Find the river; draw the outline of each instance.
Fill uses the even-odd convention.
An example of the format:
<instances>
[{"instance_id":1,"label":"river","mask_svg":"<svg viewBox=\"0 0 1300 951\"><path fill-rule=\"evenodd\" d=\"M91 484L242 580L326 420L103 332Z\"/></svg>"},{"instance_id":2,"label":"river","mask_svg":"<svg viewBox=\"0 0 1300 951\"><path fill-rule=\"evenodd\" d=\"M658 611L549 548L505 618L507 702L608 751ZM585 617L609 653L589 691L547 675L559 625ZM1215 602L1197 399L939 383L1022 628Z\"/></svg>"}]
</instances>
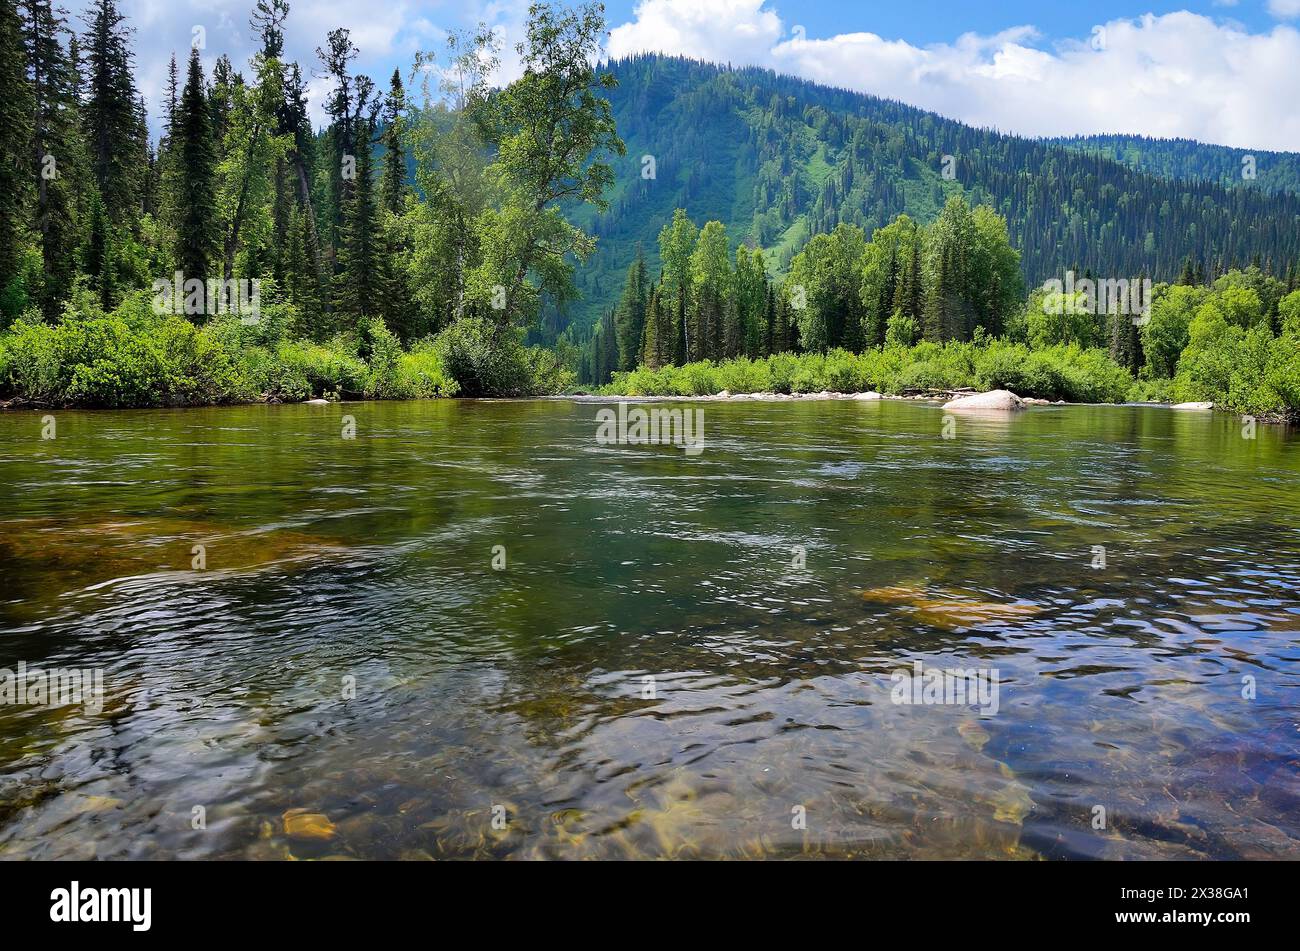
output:
<instances>
[{"instance_id":1,"label":"river","mask_svg":"<svg viewBox=\"0 0 1300 951\"><path fill-rule=\"evenodd\" d=\"M595 404L548 400L257 406L169 411L64 412L0 414L0 669L95 671L103 692L71 703L0 703L0 858L584 858L589 857L1300 858L1300 435L1222 415L1143 407L1039 406L1015 415L945 417L936 405L902 401L707 402L703 451L598 442ZM997 702L896 702L903 675L974 671Z\"/></svg>"}]
</instances>

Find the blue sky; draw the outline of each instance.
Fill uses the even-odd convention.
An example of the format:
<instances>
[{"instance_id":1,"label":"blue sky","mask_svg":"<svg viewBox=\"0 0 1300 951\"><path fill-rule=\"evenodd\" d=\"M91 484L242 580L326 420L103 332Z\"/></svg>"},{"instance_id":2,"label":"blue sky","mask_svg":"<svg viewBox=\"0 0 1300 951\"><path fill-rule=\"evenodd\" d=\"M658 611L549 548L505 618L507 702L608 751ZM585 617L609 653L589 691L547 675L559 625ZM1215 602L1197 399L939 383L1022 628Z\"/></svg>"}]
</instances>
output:
<instances>
[{"instance_id":1,"label":"blue sky","mask_svg":"<svg viewBox=\"0 0 1300 951\"><path fill-rule=\"evenodd\" d=\"M1248 149L1300 150L1300 0L1094 0L1090 2L947 0L830 0L611 0L606 4L611 54L651 50L772 68L817 81L902 100L974 124L1029 135L1113 132L1186 137ZM356 68L380 81L398 67L406 71L416 48L438 49L446 31L486 22L496 27L508 47L519 38L528 0L291 0L286 52L315 68L314 50L333 26L349 27L362 54ZM118 0L134 28L141 87L155 113L170 52L186 55L195 25L206 31L205 65L226 51L241 67L255 47L246 22L253 0ZM518 64L507 54L499 79L508 82ZM312 89L317 117L326 86L317 78ZM89 0L70 0L76 14Z\"/></svg>"},{"instance_id":2,"label":"blue sky","mask_svg":"<svg viewBox=\"0 0 1300 951\"><path fill-rule=\"evenodd\" d=\"M805 26L810 35L822 36L863 30L920 44L950 41L963 32L993 33L1022 24L1034 24L1050 39L1089 35L1092 25L1144 13L1165 14L1181 10L1237 20L1256 30L1268 29L1278 21L1269 12L1266 0L1237 0L1236 4L1203 0L1132 3L1127 0L969 0L810 0L806 2L773 3L768 6L784 10L783 18ZM605 4L610 23L630 22L639 0L614 0Z\"/></svg>"}]
</instances>

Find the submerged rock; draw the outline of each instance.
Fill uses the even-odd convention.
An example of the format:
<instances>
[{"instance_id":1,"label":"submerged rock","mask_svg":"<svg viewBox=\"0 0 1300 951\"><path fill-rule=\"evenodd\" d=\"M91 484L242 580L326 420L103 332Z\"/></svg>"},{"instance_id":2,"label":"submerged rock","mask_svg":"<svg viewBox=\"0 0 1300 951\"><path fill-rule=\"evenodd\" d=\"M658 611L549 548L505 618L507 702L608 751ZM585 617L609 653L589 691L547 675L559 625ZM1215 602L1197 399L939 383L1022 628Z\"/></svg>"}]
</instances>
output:
<instances>
[{"instance_id":1,"label":"submerged rock","mask_svg":"<svg viewBox=\"0 0 1300 951\"><path fill-rule=\"evenodd\" d=\"M310 405L329 405L329 401L321 398L315 398L304 401L305 404Z\"/></svg>"},{"instance_id":2,"label":"submerged rock","mask_svg":"<svg viewBox=\"0 0 1300 951\"><path fill-rule=\"evenodd\" d=\"M1012 392L1005 390L996 390L958 398L950 401L943 406L943 410L987 410L1010 411L1021 409L1025 405L1023 400Z\"/></svg>"},{"instance_id":3,"label":"submerged rock","mask_svg":"<svg viewBox=\"0 0 1300 951\"><path fill-rule=\"evenodd\" d=\"M868 602L897 605L911 611L917 619L931 626L952 629L966 628L982 624L1013 622L1031 617L1041 612L1042 608L1036 604L991 602L973 597L965 593L943 589L933 589L912 585L899 585L861 591L861 597Z\"/></svg>"},{"instance_id":4,"label":"submerged rock","mask_svg":"<svg viewBox=\"0 0 1300 951\"><path fill-rule=\"evenodd\" d=\"M295 808L285 812L282 818L286 835L295 839L309 839L326 840L335 836L335 826L324 814L312 813L302 808Z\"/></svg>"}]
</instances>

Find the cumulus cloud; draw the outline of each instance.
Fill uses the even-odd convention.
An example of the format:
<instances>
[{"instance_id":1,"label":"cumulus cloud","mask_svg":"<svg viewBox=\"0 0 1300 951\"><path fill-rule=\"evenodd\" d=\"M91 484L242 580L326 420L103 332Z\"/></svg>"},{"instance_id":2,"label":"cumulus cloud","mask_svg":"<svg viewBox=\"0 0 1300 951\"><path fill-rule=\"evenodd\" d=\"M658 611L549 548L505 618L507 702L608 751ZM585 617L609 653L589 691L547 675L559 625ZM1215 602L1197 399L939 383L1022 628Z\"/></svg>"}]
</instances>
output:
<instances>
[{"instance_id":1,"label":"cumulus cloud","mask_svg":"<svg viewBox=\"0 0 1300 951\"><path fill-rule=\"evenodd\" d=\"M1300 17L1300 0L1269 0L1268 4L1268 8L1271 14L1276 17L1282 19L1290 19Z\"/></svg>"},{"instance_id":2,"label":"cumulus cloud","mask_svg":"<svg viewBox=\"0 0 1300 951\"><path fill-rule=\"evenodd\" d=\"M1021 26L990 35L966 34L948 43L920 46L862 31L817 39L787 28L775 8L764 0L642 0L632 22L613 29L607 49L613 57L643 51L658 51L738 64L762 65L815 81L897 99L973 124L1029 135L1118 132L1159 136L1178 136L1237 147L1300 150L1300 102L1295 95L1295 64L1300 61L1300 32L1285 24L1264 33L1251 33L1239 25L1185 12L1110 21L1093 29L1088 36L1043 47L1033 26ZM1300 0L1271 0L1275 7L1300 7Z\"/></svg>"},{"instance_id":3,"label":"cumulus cloud","mask_svg":"<svg viewBox=\"0 0 1300 951\"><path fill-rule=\"evenodd\" d=\"M641 52L670 51L676 54L726 63L734 59L748 62L755 51L770 50L782 36L782 23L777 13L764 9L764 0L644 0L635 10L635 20L611 29L607 49L611 56L619 57Z\"/></svg>"}]
</instances>

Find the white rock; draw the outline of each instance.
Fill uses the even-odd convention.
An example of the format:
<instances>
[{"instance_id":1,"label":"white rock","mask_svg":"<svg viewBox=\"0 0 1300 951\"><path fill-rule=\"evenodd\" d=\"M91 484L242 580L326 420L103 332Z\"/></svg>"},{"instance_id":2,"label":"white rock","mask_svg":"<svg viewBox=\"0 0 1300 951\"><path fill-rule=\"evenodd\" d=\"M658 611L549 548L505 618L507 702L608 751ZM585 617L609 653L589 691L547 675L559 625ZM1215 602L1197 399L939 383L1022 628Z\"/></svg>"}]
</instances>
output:
<instances>
[{"instance_id":1,"label":"white rock","mask_svg":"<svg viewBox=\"0 0 1300 951\"><path fill-rule=\"evenodd\" d=\"M329 405L329 401L325 399L317 398L315 399L311 399L304 401L308 405Z\"/></svg>"},{"instance_id":2,"label":"white rock","mask_svg":"<svg viewBox=\"0 0 1300 951\"><path fill-rule=\"evenodd\" d=\"M1174 404L1169 408L1179 410L1189 410L1200 411L1211 410L1215 407L1213 402L1184 402L1186 403Z\"/></svg>"},{"instance_id":3,"label":"white rock","mask_svg":"<svg viewBox=\"0 0 1300 951\"><path fill-rule=\"evenodd\" d=\"M855 400L868 401L880 400L883 398L880 393L874 391L865 392L852 394L851 398Z\"/></svg>"},{"instance_id":4,"label":"white rock","mask_svg":"<svg viewBox=\"0 0 1300 951\"><path fill-rule=\"evenodd\" d=\"M1010 411L1022 409L1025 403L1015 394L1005 390L996 390L974 395L962 397L944 404L943 410L989 410Z\"/></svg>"}]
</instances>

